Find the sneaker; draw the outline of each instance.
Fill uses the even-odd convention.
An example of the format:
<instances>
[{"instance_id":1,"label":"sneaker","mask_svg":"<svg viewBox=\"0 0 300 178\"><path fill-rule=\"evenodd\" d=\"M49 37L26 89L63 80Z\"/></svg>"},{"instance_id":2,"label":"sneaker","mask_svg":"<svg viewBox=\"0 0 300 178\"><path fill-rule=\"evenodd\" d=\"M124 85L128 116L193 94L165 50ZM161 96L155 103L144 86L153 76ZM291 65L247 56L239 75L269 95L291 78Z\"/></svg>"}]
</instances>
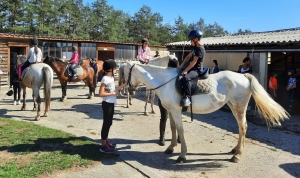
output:
<instances>
[{"instance_id":1,"label":"sneaker","mask_svg":"<svg viewBox=\"0 0 300 178\"><path fill-rule=\"evenodd\" d=\"M17 105L20 105L21 104L20 100L18 100Z\"/></svg>"},{"instance_id":2,"label":"sneaker","mask_svg":"<svg viewBox=\"0 0 300 178\"><path fill-rule=\"evenodd\" d=\"M103 153L114 153L114 149L113 148L109 148L106 144L105 146L101 147L103 146L100 147L99 151Z\"/></svg>"},{"instance_id":3,"label":"sneaker","mask_svg":"<svg viewBox=\"0 0 300 178\"><path fill-rule=\"evenodd\" d=\"M190 99L188 98L190 97L185 96L185 98L184 96L180 102L180 106L183 107L188 107L191 103Z\"/></svg>"},{"instance_id":4,"label":"sneaker","mask_svg":"<svg viewBox=\"0 0 300 178\"><path fill-rule=\"evenodd\" d=\"M106 146L110 148L115 149L116 147L116 145L115 144L111 144L107 139L106 142Z\"/></svg>"},{"instance_id":5,"label":"sneaker","mask_svg":"<svg viewBox=\"0 0 300 178\"><path fill-rule=\"evenodd\" d=\"M13 105L16 105L17 104L17 100L16 102L15 100Z\"/></svg>"}]
</instances>

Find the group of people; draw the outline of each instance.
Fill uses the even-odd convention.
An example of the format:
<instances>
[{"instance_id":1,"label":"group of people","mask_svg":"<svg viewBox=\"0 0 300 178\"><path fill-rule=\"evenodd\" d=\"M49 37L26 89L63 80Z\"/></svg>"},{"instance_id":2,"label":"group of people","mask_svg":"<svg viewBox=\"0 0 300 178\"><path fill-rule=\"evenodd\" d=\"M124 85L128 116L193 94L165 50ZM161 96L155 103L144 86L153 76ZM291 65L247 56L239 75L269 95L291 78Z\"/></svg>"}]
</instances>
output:
<instances>
[{"instance_id":1,"label":"group of people","mask_svg":"<svg viewBox=\"0 0 300 178\"><path fill-rule=\"evenodd\" d=\"M109 131L112 123L114 112L114 108L116 104L116 96L119 95L119 91L128 83L125 83L115 88L114 75L116 73L117 63L113 60L106 60L103 65L104 75L101 81L99 92L99 96L102 97L103 123L101 131L101 142L100 151L106 153L114 153L115 145L111 144L108 139ZM182 85L184 89L184 94L180 103L180 107L188 107L191 103L190 99L191 95L191 87L188 82L197 77L202 73L203 67L203 62L205 55L205 49L201 40L203 33L198 30L192 30L188 35L188 39L191 43L192 49L185 58L180 66L182 69L181 76L182 74ZM26 62L21 65L17 71L16 67L15 70L11 71L11 87L13 87L14 93L14 104L20 104L20 99L21 83L20 85L22 71L27 67L35 63L41 62L42 58L42 53L41 49L37 47L38 43L37 39L33 38L30 42L32 47L29 49ZM151 60L151 56L148 39L144 38L141 46L138 50L138 59L142 64L146 64ZM160 125L160 134L159 145L165 145L164 136L167 118L167 110L162 105L160 99L158 102L161 114ZM295 70L288 70L289 80L286 89L289 94L290 100L289 107L292 107L294 94L296 86ZM76 45L72 47L73 54L68 63L70 64L73 75L72 80L76 78L76 72L73 67L79 63L79 57ZM277 74L275 71L269 81L269 85L270 93L276 101L278 87L277 80ZM247 56L243 61L243 65L240 65L237 72L242 73L252 73L251 59ZM218 64L217 60L213 60L210 72L212 74L219 72ZM96 72L97 70L97 61L94 57L91 61L92 66ZM160 56L157 50L154 57L158 57ZM172 64L168 67L175 67L177 66Z\"/></svg>"},{"instance_id":2,"label":"group of people","mask_svg":"<svg viewBox=\"0 0 300 178\"><path fill-rule=\"evenodd\" d=\"M33 64L42 62L42 52L41 50L38 46L38 41L35 37L30 40L30 46L31 46L28 52L27 59L26 61L18 66L16 66L11 70L10 75L10 88L13 88L14 101L13 105L20 104L21 86L21 76L23 71L28 67ZM72 80L76 79L76 71L74 70L74 66L78 65L79 57L76 46L72 46L72 56L68 63L69 63L71 67L70 68L72 72L72 76L71 78Z\"/></svg>"}]
</instances>

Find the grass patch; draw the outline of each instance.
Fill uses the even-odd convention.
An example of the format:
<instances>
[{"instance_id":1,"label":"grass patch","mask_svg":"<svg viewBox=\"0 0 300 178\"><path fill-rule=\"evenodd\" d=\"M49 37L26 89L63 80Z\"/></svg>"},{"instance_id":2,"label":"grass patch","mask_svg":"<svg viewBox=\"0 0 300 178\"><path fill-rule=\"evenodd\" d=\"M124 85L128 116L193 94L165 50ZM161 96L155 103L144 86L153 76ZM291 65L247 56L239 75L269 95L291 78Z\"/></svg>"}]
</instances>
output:
<instances>
[{"instance_id":1,"label":"grass patch","mask_svg":"<svg viewBox=\"0 0 300 178\"><path fill-rule=\"evenodd\" d=\"M67 128L74 128L74 126L72 125L68 125Z\"/></svg>"},{"instance_id":2,"label":"grass patch","mask_svg":"<svg viewBox=\"0 0 300 178\"><path fill-rule=\"evenodd\" d=\"M90 134L94 135L98 134L95 132L90 132Z\"/></svg>"},{"instance_id":3,"label":"grass patch","mask_svg":"<svg viewBox=\"0 0 300 178\"><path fill-rule=\"evenodd\" d=\"M45 173L52 173L56 170L62 170L70 168L74 166L82 166L86 167L93 164L96 161L100 161L104 158L108 158L112 156L102 154L98 151L99 147L98 144L59 130L52 129L31 123L2 118L0 116L0 153L1 157L11 153L13 158L0 163L0 177L36 177Z\"/></svg>"}]
</instances>

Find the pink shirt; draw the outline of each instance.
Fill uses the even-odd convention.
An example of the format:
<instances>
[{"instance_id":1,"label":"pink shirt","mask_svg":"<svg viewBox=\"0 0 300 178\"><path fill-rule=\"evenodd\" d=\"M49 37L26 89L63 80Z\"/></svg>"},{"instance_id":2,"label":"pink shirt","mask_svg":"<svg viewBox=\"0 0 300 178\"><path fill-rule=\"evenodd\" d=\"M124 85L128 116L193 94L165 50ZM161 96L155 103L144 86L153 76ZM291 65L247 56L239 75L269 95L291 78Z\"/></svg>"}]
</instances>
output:
<instances>
[{"instance_id":1,"label":"pink shirt","mask_svg":"<svg viewBox=\"0 0 300 178\"><path fill-rule=\"evenodd\" d=\"M144 62L146 62L146 61L151 59L150 50L149 46L148 48L147 46L144 52L141 46L138 51L138 59Z\"/></svg>"},{"instance_id":2,"label":"pink shirt","mask_svg":"<svg viewBox=\"0 0 300 178\"><path fill-rule=\"evenodd\" d=\"M73 64L78 64L78 60L79 56L78 53L73 53L72 58L71 56L70 62Z\"/></svg>"}]
</instances>

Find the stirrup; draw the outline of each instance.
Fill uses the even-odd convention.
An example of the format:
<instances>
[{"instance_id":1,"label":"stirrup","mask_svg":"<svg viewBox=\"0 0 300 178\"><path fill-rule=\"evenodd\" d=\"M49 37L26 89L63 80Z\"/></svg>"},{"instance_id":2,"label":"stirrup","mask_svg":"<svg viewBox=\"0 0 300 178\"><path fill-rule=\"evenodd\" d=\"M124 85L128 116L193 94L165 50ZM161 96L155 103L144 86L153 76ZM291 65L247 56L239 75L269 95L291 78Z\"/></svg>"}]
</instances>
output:
<instances>
[{"instance_id":1,"label":"stirrup","mask_svg":"<svg viewBox=\"0 0 300 178\"><path fill-rule=\"evenodd\" d=\"M191 102L189 98L189 97L186 96L182 98L180 102L180 106L182 107L186 107L190 106Z\"/></svg>"}]
</instances>

